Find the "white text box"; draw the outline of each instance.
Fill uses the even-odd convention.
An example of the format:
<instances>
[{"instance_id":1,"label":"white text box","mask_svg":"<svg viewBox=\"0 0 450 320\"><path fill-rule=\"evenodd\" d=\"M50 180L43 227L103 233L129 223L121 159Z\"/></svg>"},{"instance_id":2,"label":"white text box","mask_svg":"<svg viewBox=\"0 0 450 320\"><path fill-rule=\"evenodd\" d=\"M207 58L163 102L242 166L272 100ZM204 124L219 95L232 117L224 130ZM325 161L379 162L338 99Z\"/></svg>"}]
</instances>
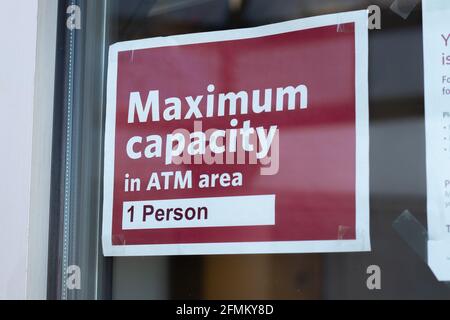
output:
<instances>
[{"instance_id":1,"label":"white text box","mask_svg":"<svg viewBox=\"0 0 450 320\"><path fill-rule=\"evenodd\" d=\"M253 196L217 197L168 200L156 200L124 202L123 206L122 229L127 230L152 229L183 228L215 227L238 226L250 226L271 225L275 225L275 195L257 195Z\"/></svg>"}]
</instances>

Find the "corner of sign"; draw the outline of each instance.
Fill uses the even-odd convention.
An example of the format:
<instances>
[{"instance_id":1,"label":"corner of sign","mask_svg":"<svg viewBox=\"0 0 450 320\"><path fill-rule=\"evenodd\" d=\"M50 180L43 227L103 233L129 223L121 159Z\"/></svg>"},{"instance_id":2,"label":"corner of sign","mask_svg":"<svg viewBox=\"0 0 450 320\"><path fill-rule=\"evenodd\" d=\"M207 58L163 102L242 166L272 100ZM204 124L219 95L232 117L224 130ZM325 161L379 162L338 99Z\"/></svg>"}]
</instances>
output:
<instances>
[{"instance_id":1,"label":"corner of sign","mask_svg":"<svg viewBox=\"0 0 450 320\"><path fill-rule=\"evenodd\" d=\"M121 51L120 46L121 48L121 43L119 42L118 42L111 44L109 47L109 55L110 57L115 56L117 56L120 51Z\"/></svg>"},{"instance_id":2,"label":"corner of sign","mask_svg":"<svg viewBox=\"0 0 450 320\"><path fill-rule=\"evenodd\" d=\"M429 240L427 244L428 254L427 260L429 267L439 282L450 282L450 240Z\"/></svg>"}]
</instances>

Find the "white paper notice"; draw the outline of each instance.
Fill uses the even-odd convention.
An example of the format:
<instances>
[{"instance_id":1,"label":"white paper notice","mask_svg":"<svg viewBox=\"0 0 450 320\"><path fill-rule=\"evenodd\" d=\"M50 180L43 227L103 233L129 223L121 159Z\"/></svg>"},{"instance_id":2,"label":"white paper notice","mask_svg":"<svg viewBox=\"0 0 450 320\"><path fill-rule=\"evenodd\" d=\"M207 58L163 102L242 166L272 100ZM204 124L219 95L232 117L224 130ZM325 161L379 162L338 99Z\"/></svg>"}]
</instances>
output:
<instances>
[{"instance_id":1,"label":"white paper notice","mask_svg":"<svg viewBox=\"0 0 450 320\"><path fill-rule=\"evenodd\" d=\"M436 276L440 281L450 281L450 22L450 0L422 0L423 16L424 67L425 85L425 110L426 132L427 190L428 230L429 237L428 246L428 264Z\"/></svg>"}]
</instances>

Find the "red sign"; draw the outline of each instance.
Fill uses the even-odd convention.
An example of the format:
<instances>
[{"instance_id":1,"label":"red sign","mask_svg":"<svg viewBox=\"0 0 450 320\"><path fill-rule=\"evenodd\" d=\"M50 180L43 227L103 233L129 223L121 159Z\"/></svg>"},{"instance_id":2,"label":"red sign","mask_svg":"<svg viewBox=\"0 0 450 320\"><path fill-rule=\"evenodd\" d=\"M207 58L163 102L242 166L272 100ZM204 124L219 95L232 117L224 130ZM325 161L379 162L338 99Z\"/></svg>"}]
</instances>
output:
<instances>
[{"instance_id":1,"label":"red sign","mask_svg":"<svg viewBox=\"0 0 450 320\"><path fill-rule=\"evenodd\" d=\"M105 255L163 255L186 254L311 252L369 250L368 159L367 14L362 11L297 20L255 28L165 37L118 43L111 46L109 59L105 151L103 246Z\"/></svg>"}]
</instances>

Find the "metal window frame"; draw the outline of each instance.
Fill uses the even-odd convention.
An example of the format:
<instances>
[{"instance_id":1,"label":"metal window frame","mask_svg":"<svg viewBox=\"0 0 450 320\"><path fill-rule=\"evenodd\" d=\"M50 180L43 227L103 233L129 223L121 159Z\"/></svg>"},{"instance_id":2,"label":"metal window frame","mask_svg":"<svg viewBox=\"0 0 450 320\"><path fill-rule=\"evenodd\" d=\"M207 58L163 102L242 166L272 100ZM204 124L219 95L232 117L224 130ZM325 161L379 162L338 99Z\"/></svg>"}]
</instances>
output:
<instances>
[{"instance_id":1,"label":"metal window frame","mask_svg":"<svg viewBox=\"0 0 450 320\"><path fill-rule=\"evenodd\" d=\"M53 132L49 246L47 292L47 299L111 299L111 259L104 258L101 250L101 208L102 204L103 148L106 68L106 60L108 37L107 32L108 0L59 0L58 13ZM69 16L66 9L72 5L77 5L81 10L81 29L69 30L66 23ZM78 266L80 271L80 288L67 289L68 269L72 264Z\"/></svg>"}]
</instances>

